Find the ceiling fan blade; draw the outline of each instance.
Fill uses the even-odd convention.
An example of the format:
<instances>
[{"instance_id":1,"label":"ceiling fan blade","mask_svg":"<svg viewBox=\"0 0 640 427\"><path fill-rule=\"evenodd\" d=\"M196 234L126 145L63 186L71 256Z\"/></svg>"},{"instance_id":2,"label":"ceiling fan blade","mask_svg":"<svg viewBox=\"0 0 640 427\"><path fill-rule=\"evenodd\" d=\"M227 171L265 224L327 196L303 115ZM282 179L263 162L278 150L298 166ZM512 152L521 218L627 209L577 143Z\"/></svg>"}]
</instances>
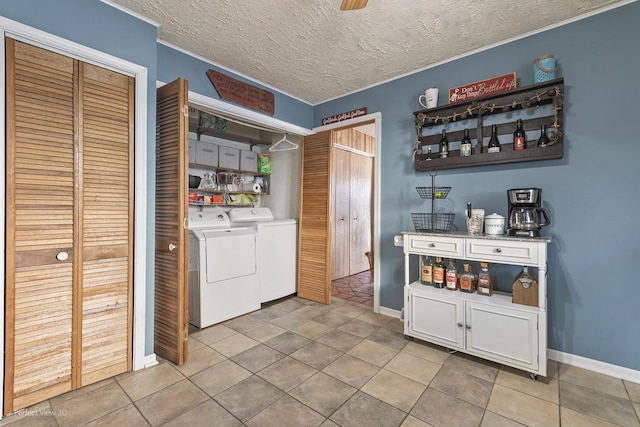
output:
<instances>
[{"instance_id":1,"label":"ceiling fan blade","mask_svg":"<svg viewBox=\"0 0 640 427\"><path fill-rule=\"evenodd\" d=\"M367 4L368 0L343 0L341 5L340 8L342 10L355 10L364 8Z\"/></svg>"}]
</instances>

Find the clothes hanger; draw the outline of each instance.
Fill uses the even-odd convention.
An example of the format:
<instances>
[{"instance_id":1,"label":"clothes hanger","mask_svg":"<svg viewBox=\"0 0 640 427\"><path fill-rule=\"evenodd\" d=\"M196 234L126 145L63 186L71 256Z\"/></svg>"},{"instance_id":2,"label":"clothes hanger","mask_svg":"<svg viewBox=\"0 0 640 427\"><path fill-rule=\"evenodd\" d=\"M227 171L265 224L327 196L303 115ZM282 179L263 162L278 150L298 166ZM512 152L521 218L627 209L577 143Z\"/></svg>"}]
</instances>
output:
<instances>
[{"instance_id":1,"label":"clothes hanger","mask_svg":"<svg viewBox=\"0 0 640 427\"><path fill-rule=\"evenodd\" d=\"M285 133L282 139L274 144L269 149L270 152L281 151L285 151L294 150L299 148L298 144L292 142L287 139L287 134ZM285 142L289 145L284 148L280 148L276 149L276 147Z\"/></svg>"}]
</instances>

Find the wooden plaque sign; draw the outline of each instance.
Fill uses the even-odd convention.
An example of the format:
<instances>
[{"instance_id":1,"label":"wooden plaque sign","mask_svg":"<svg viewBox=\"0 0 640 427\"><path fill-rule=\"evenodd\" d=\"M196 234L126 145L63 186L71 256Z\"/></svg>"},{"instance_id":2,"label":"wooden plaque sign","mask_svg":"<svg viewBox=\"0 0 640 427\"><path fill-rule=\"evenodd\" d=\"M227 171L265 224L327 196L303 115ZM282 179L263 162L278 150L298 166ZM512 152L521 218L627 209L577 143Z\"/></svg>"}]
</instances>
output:
<instances>
[{"instance_id":1,"label":"wooden plaque sign","mask_svg":"<svg viewBox=\"0 0 640 427\"><path fill-rule=\"evenodd\" d=\"M221 99L235 103L261 112L270 115L274 115L274 94L270 92L238 80L231 77L210 69L206 73Z\"/></svg>"},{"instance_id":2,"label":"wooden plaque sign","mask_svg":"<svg viewBox=\"0 0 640 427\"><path fill-rule=\"evenodd\" d=\"M322 124L327 125L336 122L338 122L361 116L367 114L367 107L363 107L354 110L338 114L328 117L322 119Z\"/></svg>"},{"instance_id":3,"label":"wooden plaque sign","mask_svg":"<svg viewBox=\"0 0 640 427\"><path fill-rule=\"evenodd\" d=\"M516 72L506 74L467 84L449 89L448 99L450 104L463 101L467 101L471 99L516 89Z\"/></svg>"}]
</instances>

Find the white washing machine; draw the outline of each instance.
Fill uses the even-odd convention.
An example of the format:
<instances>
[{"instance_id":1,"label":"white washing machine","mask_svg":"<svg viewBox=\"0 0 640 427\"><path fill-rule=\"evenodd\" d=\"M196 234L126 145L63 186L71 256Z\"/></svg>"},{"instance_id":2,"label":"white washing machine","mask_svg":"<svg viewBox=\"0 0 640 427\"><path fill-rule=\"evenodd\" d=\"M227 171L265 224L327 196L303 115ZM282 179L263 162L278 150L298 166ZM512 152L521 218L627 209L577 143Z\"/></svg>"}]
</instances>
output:
<instances>
[{"instance_id":1,"label":"white washing machine","mask_svg":"<svg viewBox=\"0 0 640 427\"><path fill-rule=\"evenodd\" d=\"M257 253L259 286L261 303L272 301L295 293L297 286L297 221L293 219L274 219L271 209L264 207L259 208L235 208L228 212L233 227L249 225L258 232L258 248Z\"/></svg>"},{"instance_id":2,"label":"white washing machine","mask_svg":"<svg viewBox=\"0 0 640 427\"><path fill-rule=\"evenodd\" d=\"M189 322L197 327L202 328L260 309L259 289L257 263L257 231L251 226L232 228L228 215L219 208L209 207L200 212L189 212Z\"/></svg>"}]
</instances>

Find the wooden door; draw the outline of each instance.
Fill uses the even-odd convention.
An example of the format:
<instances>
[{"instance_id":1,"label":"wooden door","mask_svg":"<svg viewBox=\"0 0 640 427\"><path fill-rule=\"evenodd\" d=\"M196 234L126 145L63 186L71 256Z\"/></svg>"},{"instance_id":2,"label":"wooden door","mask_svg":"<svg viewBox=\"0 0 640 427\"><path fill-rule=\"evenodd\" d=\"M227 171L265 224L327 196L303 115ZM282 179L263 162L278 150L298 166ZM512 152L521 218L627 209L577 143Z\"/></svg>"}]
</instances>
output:
<instances>
[{"instance_id":1,"label":"wooden door","mask_svg":"<svg viewBox=\"0 0 640 427\"><path fill-rule=\"evenodd\" d=\"M331 183L330 169L332 152L331 145L331 131L325 131L304 138L302 147L301 186L301 199L299 225L298 287L298 296L304 298L327 304L331 303L331 221L330 217L331 209L330 197Z\"/></svg>"},{"instance_id":2,"label":"wooden door","mask_svg":"<svg viewBox=\"0 0 640 427\"><path fill-rule=\"evenodd\" d=\"M332 183L333 205L332 250L332 281L350 275L350 233L351 211L350 206L351 188L350 184L351 174L350 160L351 156L350 152L340 149L335 149L334 152L332 171L333 178Z\"/></svg>"},{"instance_id":3,"label":"wooden door","mask_svg":"<svg viewBox=\"0 0 640 427\"><path fill-rule=\"evenodd\" d=\"M78 297L82 312L77 330L81 332L81 362L78 367L78 388L132 369L133 260L134 138L134 79L94 65L79 63L80 93L78 99L79 109L81 165L78 185L81 190L76 206L80 217L78 233L82 247L77 272L80 284Z\"/></svg>"},{"instance_id":4,"label":"wooden door","mask_svg":"<svg viewBox=\"0 0 640 427\"><path fill-rule=\"evenodd\" d=\"M131 368L131 331L133 164L133 80L33 46L6 38L6 193L6 319L4 412L8 413L97 380Z\"/></svg>"},{"instance_id":5,"label":"wooden door","mask_svg":"<svg viewBox=\"0 0 640 427\"><path fill-rule=\"evenodd\" d=\"M155 289L154 336L154 348L156 354L179 365L187 361L188 345L188 237L187 223L188 203L187 199L188 151L188 82L182 78L157 89L156 189Z\"/></svg>"},{"instance_id":6,"label":"wooden door","mask_svg":"<svg viewBox=\"0 0 640 427\"><path fill-rule=\"evenodd\" d=\"M372 219L371 215L372 209L373 158L363 155L355 153L350 153L350 180L349 184L350 198L349 208L350 218L349 241L349 275L353 275L370 269L368 258L365 253L371 251L371 230Z\"/></svg>"}]
</instances>

